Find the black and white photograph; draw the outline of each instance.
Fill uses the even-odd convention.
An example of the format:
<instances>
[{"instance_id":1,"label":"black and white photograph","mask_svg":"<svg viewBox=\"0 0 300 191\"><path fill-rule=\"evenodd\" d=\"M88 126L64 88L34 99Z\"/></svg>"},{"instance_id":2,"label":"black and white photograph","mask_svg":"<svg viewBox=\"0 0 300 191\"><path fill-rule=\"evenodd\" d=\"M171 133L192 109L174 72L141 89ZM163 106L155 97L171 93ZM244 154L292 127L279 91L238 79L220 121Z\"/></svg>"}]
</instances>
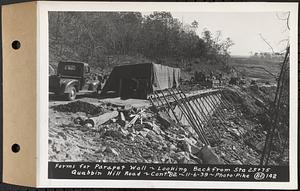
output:
<instances>
[{"instance_id":1,"label":"black and white photograph","mask_svg":"<svg viewBox=\"0 0 300 191\"><path fill-rule=\"evenodd\" d=\"M2 76L3 122L0 128L0 156L0 176L0 180L7 184L54 190L81 190L97 188L154 189L297 189L298 185L298 47L298 2L200 2L196 1L174 2L66 1L21 1L10 4L1 4Z\"/></svg>"},{"instance_id":2,"label":"black and white photograph","mask_svg":"<svg viewBox=\"0 0 300 191\"><path fill-rule=\"evenodd\" d=\"M214 165L289 166L290 118L289 100L290 96L290 33L290 12L228 12L130 11L48 11L49 49L49 102L48 157L49 162L73 162L149 164L187 164Z\"/></svg>"}]
</instances>

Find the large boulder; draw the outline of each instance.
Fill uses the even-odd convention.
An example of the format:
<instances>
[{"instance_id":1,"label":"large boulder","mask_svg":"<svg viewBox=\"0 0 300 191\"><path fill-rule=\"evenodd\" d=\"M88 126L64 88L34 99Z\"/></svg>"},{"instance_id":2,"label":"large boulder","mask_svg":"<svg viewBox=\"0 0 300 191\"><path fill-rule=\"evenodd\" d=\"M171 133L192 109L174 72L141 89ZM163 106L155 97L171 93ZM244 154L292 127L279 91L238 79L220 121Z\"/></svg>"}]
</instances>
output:
<instances>
[{"instance_id":1,"label":"large boulder","mask_svg":"<svg viewBox=\"0 0 300 191\"><path fill-rule=\"evenodd\" d=\"M219 157L218 156L209 145L207 145L203 147L200 151L199 155L203 162L203 164L222 164L222 163Z\"/></svg>"}]
</instances>

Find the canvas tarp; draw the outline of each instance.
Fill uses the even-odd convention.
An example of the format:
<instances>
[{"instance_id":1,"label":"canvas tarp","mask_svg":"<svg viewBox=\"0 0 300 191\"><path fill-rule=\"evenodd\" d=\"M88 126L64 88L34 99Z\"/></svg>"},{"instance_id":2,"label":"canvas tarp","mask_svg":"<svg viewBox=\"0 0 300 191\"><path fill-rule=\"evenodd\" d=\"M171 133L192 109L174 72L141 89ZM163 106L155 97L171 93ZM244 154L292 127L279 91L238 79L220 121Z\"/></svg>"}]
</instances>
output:
<instances>
[{"instance_id":1,"label":"canvas tarp","mask_svg":"<svg viewBox=\"0 0 300 191\"><path fill-rule=\"evenodd\" d=\"M162 90L174 87L178 87L179 83L180 73L180 69L157 64L153 64L153 80L152 87L153 91L160 90Z\"/></svg>"},{"instance_id":2,"label":"canvas tarp","mask_svg":"<svg viewBox=\"0 0 300 191\"><path fill-rule=\"evenodd\" d=\"M135 91L139 91L142 95L134 97L141 97L145 98L145 95L157 90L162 90L179 86L180 73L180 69L153 63L142 63L144 64L124 65L115 67L111 73L103 89L101 94L105 94L109 91L114 91L118 95L124 94L131 93L132 89ZM131 87L135 83L138 87Z\"/></svg>"}]
</instances>

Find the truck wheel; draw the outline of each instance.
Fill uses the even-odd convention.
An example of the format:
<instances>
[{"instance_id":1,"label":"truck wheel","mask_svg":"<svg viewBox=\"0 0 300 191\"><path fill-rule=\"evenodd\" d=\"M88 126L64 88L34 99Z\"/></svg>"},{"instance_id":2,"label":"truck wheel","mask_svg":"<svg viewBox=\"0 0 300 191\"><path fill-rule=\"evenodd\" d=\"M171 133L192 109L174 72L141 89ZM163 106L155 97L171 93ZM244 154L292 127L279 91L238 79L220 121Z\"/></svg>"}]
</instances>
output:
<instances>
[{"instance_id":1,"label":"truck wheel","mask_svg":"<svg viewBox=\"0 0 300 191\"><path fill-rule=\"evenodd\" d=\"M70 87L70 91L71 92L67 93L66 97L68 101L72 101L75 100L76 96L76 89L73 85L73 87Z\"/></svg>"}]
</instances>

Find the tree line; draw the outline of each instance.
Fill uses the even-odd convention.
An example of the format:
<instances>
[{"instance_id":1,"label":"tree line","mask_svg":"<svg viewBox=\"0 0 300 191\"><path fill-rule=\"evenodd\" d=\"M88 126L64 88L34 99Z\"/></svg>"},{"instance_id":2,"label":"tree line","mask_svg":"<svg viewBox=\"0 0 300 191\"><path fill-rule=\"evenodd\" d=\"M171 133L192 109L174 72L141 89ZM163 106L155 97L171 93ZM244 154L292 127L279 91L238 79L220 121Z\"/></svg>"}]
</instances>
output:
<instances>
[{"instance_id":1,"label":"tree line","mask_svg":"<svg viewBox=\"0 0 300 191\"><path fill-rule=\"evenodd\" d=\"M56 63L62 60L74 60L87 62L96 67L107 67L106 56L125 55L135 56L139 55L158 63L164 63L165 60L171 58L177 62L177 67L179 62L191 63L193 59L199 59L210 64L222 64L226 65L230 54L229 49L233 44L231 38L221 39L221 32L218 32L216 36L212 35L212 31L204 30L200 37L196 32L199 21L195 21L190 24L184 24L172 16L170 12L154 12L148 15L144 15L139 12L49 12L49 35L50 63Z\"/></svg>"}]
</instances>

